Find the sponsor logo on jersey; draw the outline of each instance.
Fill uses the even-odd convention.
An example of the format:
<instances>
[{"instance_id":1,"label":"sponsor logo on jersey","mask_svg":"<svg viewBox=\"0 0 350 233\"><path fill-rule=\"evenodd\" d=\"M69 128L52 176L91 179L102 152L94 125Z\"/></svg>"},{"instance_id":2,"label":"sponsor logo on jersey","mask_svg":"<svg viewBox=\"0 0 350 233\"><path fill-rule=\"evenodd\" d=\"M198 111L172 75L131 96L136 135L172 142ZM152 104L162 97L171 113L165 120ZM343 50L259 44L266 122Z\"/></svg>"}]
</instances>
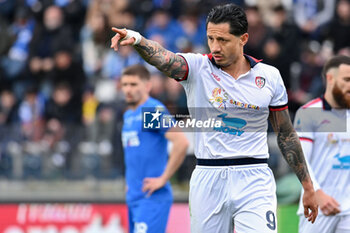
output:
<instances>
[{"instance_id":1,"label":"sponsor logo on jersey","mask_svg":"<svg viewBox=\"0 0 350 233\"><path fill-rule=\"evenodd\" d=\"M220 81L221 80L219 76L213 73L210 74L214 77L215 80Z\"/></svg>"},{"instance_id":2,"label":"sponsor logo on jersey","mask_svg":"<svg viewBox=\"0 0 350 233\"><path fill-rule=\"evenodd\" d=\"M258 110L261 108L257 105L245 103L231 99L230 98L228 94L225 90L218 87L216 88L214 88L211 93L212 97L210 99L209 97L209 102L215 106L221 109L226 109L232 105L235 107Z\"/></svg>"},{"instance_id":3,"label":"sponsor logo on jersey","mask_svg":"<svg viewBox=\"0 0 350 233\"><path fill-rule=\"evenodd\" d=\"M232 135L234 135L241 136L244 132L244 130L240 129L247 125L247 123L246 121L240 118L237 118L227 117L228 114L224 113L217 116L217 117L222 118L222 122L225 124L218 127L214 127L214 130L219 132L228 133Z\"/></svg>"},{"instance_id":4,"label":"sponsor logo on jersey","mask_svg":"<svg viewBox=\"0 0 350 233\"><path fill-rule=\"evenodd\" d=\"M337 154L333 157L336 158L338 163L333 165L333 169L350 169L350 155L341 156L340 153Z\"/></svg>"},{"instance_id":5,"label":"sponsor logo on jersey","mask_svg":"<svg viewBox=\"0 0 350 233\"><path fill-rule=\"evenodd\" d=\"M255 84L256 84L258 88L262 89L265 85L265 78L261 77L262 76L257 76L255 79Z\"/></svg>"}]
</instances>

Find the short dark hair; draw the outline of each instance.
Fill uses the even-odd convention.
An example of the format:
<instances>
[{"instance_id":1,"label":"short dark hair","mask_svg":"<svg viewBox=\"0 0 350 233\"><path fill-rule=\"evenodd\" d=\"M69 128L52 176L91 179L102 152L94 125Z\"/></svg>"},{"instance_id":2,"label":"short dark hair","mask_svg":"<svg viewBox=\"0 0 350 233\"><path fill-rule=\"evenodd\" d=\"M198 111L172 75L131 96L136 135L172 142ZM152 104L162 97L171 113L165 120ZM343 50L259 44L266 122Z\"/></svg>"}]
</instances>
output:
<instances>
[{"instance_id":1,"label":"short dark hair","mask_svg":"<svg viewBox=\"0 0 350 233\"><path fill-rule=\"evenodd\" d=\"M125 68L122 73L122 76L127 75L134 75L139 76L141 80L150 80L150 73L146 67L140 64L136 64Z\"/></svg>"},{"instance_id":2,"label":"short dark hair","mask_svg":"<svg viewBox=\"0 0 350 233\"><path fill-rule=\"evenodd\" d=\"M231 3L232 4L219 5L212 8L207 17L206 24L207 27L209 22L216 24L225 23L229 23L230 25L230 33L236 36L240 36L247 32L248 28L248 23L246 15L243 9L240 7L236 5Z\"/></svg>"},{"instance_id":3,"label":"short dark hair","mask_svg":"<svg viewBox=\"0 0 350 233\"><path fill-rule=\"evenodd\" d=\"M323 68L322 75L323 78L325 79L328 71L333 68L337 68L341 65L343 64L350 65L350 57L342 55L337 55L328 60L325 64Z\"/></svg>"}]
</instances>

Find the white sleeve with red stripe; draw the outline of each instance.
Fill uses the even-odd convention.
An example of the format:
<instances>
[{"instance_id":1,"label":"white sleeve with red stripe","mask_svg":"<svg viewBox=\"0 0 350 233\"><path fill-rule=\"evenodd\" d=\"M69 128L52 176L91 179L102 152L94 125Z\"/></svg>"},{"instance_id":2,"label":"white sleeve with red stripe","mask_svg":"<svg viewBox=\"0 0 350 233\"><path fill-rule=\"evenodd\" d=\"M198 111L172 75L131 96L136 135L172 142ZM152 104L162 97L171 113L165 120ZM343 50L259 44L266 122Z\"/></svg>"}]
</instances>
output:
<instances>
[{"instance_id":1,"label":"white sleeve with red stripe","mask_svg":"<svg viewBox=\"0 0 350 233\"><path fill-rule=\"evenodd\" d=\"M202 65L204 60L204 56L200 54L190 53L178 53L176 54L180 56L183 58L187 65L188 70L187 71L184 78L180 80L176 80L178 81L181 81L181 83L187 82L196 74Z\"/></svg>"},{"instance_id":2,"label":"white sleeve with red stripe","mask_svg":"<svg viewBox=\"0 0 350 233\"><path fill-rule=\"evenodd\" d=\"M311 180L312 180L315 191L321 188L315 176L311 167L310 166L308 161L311 159L312 155L313 148L314 142L314 131L313 122L311 117L307 116L308 111L303 110L305 109L300 108L297 112L295 117L294 124L295 129L299 137L302 148L307 165Z\"/></svg>"},{"instance_id":3,"label":"white sleeve with red stripe","mask_svg":"<svg viewBox=\"0 0 350 233\"><path fill-rule=\"evenodd\" d=\"M200 54L188 53L177 53L177 55L181 56L185 61L187 65L187 69L188 69L183 79L177 81L181 82L180 83L184 88L186 92L188 100L188 102L191 98L195 84L196 81L194 76L197 75L203 63L203 60L204 56Z\"/></svg>"},{"instance_id":4,"label":"white sleeve with red stripe","mask_svg":"<svg viewBox=\"0 0 350 233\"><path fill-rule=\"evenodd\" d=\"M271 73L269 74L272 76L272 80L274 81L273 85L274 94L270 102L269 107L270 111L281 111L287 109L288 99L287 93L282 78L278 69L273 69Z\"/></svg>"}]
</instances>

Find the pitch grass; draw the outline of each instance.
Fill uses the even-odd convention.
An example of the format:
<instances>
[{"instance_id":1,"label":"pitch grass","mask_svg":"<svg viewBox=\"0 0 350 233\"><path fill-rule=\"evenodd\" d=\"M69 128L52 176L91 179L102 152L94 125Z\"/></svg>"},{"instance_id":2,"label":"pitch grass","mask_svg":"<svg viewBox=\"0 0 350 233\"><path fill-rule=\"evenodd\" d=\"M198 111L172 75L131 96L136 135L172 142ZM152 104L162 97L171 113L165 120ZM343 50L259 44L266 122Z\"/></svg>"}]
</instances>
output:
<instances>
[{"instance_id":1,"label":"pitch grass","mask_svg":"<svg viewBox=\"0 0 350 233\"><path fill-rule=\"evenodd\" d=\"M298 233L298 227L299 219L297 215L296 214L298 207L298 205L294 204L292 205L279 205L278 208L277 212L278 216L278 233Z\"/></svg>"}]
</instances>

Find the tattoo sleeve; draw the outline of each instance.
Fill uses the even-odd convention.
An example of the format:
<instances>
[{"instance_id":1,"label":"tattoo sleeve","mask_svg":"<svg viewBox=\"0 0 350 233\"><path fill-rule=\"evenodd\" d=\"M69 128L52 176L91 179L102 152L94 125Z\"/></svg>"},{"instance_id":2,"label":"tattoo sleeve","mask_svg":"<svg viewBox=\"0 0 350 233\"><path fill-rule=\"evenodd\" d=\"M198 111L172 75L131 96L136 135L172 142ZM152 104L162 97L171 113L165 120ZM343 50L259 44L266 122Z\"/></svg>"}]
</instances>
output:
<instances>
[{"instance_id":1,"label":"tattoo sleeve","mask_svg":"<svg viewBox=\"0 0 350 233\"><path fill-rule=\"evenodd\" d=\"M283 156L289 165L295 173L300 181L301 182L306 180L310 178L300 142L295 130L294 129L289 116L288 110L284 110L282 111L278 111L270 112L269 118L272 125L277 135L277 142Z\"/></svg>"},{"instance_id":2,"label":"tattoo sleeve","mask_svg":"<svg viewBox=\"0 0 350 233\"><path fill-rule=\"evenodd\" d=\"M134 46L136 50L145 61L154 66L162 72L169 77L179 80L183 79L186 74L188 69L187 64L183 57L179 56L174 53L163 48L160 44L156 42L151 40L147 40L147 39L143 37L140 43Z\"/></svg>"}]
</instances>

